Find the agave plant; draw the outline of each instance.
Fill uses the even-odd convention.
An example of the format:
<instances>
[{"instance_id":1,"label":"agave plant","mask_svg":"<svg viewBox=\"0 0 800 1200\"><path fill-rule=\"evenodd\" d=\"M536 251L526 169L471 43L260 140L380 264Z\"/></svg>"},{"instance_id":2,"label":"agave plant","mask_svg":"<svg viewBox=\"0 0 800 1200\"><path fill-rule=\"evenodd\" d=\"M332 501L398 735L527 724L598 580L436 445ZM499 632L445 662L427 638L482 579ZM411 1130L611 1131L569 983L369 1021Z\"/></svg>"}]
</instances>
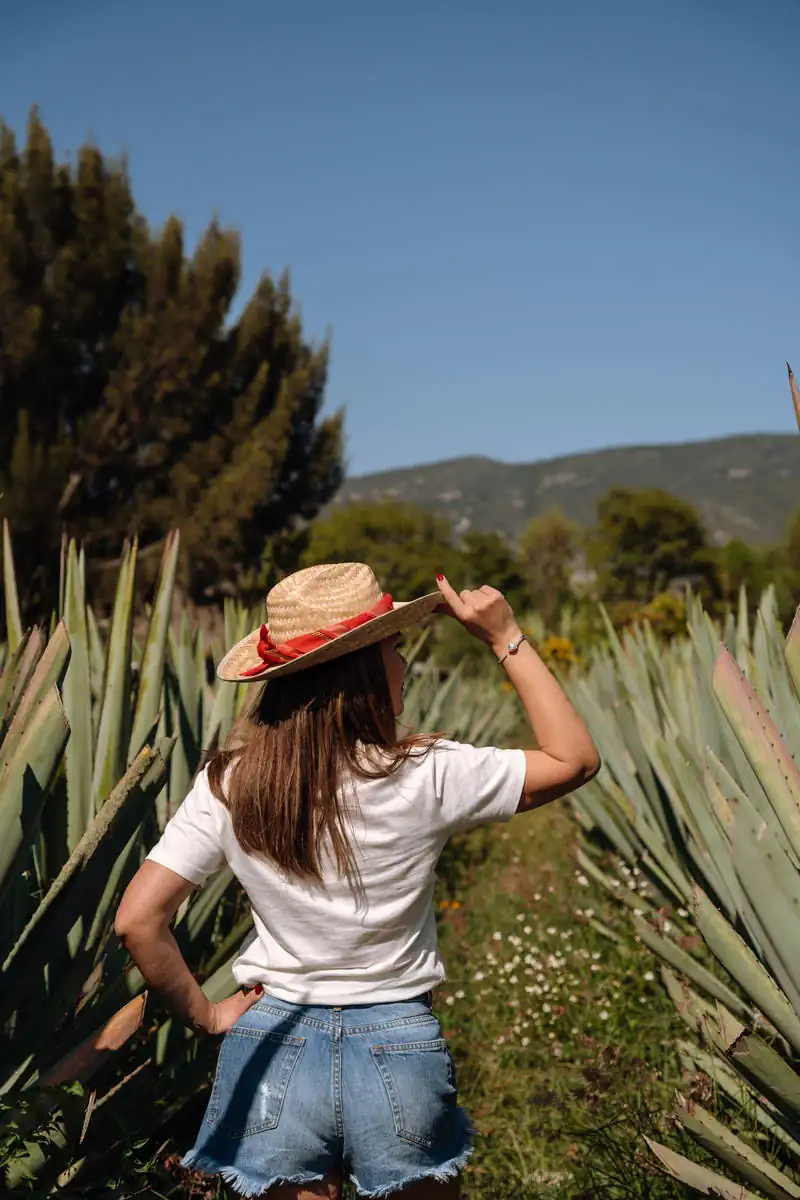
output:
<instances>
[{"instance_id":1,"label":"agave plant","mask_svg":"<svg viewBox=\"0 0 800 1200\"><path fill-rule=\"evenodd\" d=\"M661 959L663 982L693 1036L679 1043L680 1058L690 1072L703 1071L714 1080L729 1116L728 1125L683 1095L677 1097L675 1116L692 1137L742 1182L737 1183L654 1142L650 1146L666 1171L704 1195L800 1197L800 773L790 747L800 747L800 616L784 642L772 589L763 595L754 630L749 627L745 594L737 614L718 628L691 597L688 606L688 637L663 648L646 626L620 638L608 627L609 646L583 678L568 683L573 700L595 735L605 765L596 780L575 797L574 809L584 834L579 866L630 908L636 937ZM704 955L685 949L689 932L701 935ZM616 860L613 875L604 869L599 848L611 849Z\"/></svg>"},{"instance_id":2,"label":"agave plant","mask_svg":"<svg viewBox=\"0 0 800 1200\"><path fill-rule=\"evenodd\" d=\"M23 1138L5 1172L9 1190L34 1176L38 1186L70 1181L79 1175L74 1162L76 1095L49 1090L66 1080L91 1082L93 1088L80 1113L81 1162L113 1149L125 1128L146 1132L191 1092L191 1071L198 1053L194 1042L156 1010L147 1039L136 1039L145 1011L144 980L130 965L112 931L119 896L196 770L204 750L226 735L240 699L237 690L209 684L202 635L184 622L177 637L169 627L179 544L177 533L166 540L158 586L141 647L133 644L133 591L137 546L127 547L121 561L112 615L105 634L85 598L85 559L73 542L64 546L60 610L52 619L49 639L37 627L23 633L9 533L3 528L3 555L7 640L0 686L0 1097L7 1121ZM180 912L175 934L214 999L234 989L229 963L250 922L229 872L222 872ZM246 611L229 604L225 614L226 636L238 637L250 622ZM143 1103L153 1083L145 1078L147 1060L161 1071L161 1104Z\"/></svg>"}]
</instances>

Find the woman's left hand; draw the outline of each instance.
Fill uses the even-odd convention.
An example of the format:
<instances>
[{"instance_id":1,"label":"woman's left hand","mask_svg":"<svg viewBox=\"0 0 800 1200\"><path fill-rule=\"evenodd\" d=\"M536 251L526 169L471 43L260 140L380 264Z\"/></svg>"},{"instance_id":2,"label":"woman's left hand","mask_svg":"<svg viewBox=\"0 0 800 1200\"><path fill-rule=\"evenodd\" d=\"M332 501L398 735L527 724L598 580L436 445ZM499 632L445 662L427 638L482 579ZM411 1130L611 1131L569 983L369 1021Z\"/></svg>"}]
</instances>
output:
<instances>
[{"instance_id":1,"label":"woman's left hand","mask_svg":"<svg viewBox=\"0 0 800 1200\"><path fill-rule=\"evenodd\" d=\"M248 992L239 991L232 996L220 1002L209 1005L208 1019L202 1023L202 1031L210 1034L223 1035L228 1032L238 1019L263 996L263 986L259 984Z\"/></svg>"}]
</instances>

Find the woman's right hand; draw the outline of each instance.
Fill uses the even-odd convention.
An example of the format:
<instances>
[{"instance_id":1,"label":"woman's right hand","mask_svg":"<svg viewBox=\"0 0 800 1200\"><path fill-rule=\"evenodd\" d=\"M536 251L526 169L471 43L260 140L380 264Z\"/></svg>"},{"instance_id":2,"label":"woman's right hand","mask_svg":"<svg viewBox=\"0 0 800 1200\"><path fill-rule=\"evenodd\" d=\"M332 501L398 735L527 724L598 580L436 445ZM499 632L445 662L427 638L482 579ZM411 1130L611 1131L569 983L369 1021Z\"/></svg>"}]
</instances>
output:
<instances>
[{"instance_id":1,"label":"woman's right hand","mask_svg":"<svg viewBox=\"0 0 800 1200\"><path fill-rule=\"evenodd\" d=\"M509 642L515 641L520 635L520 629L510 605L500 591L487 585L458 593L453 589L444 576L437 576L437 585L446 602L444 608L471 633L491 647L499 658L504 653Z\"/></svg>"}]
</instances>

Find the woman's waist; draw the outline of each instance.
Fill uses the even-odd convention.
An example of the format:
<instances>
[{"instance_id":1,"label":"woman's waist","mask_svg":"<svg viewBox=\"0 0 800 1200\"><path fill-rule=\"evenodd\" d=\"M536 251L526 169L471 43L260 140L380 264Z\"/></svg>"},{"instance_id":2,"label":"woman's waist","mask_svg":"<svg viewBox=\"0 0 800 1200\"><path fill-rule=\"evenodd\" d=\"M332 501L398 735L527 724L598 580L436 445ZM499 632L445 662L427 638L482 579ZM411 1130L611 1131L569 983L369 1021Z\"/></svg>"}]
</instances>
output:
<instances>
[{"instance_id":1,"label":"woman's waist","mask_svg":"<svg viewBox=\"0 0 800 1200\"><path fill-rule=\"evenodd\" d=\"M340 1031L341 1035L369 1032L395 1024L401 1025L427 1019L432 1015L433 991L429 990L401 1000L395 999L379 1000L374 998L364 1002L333 1004L307 1003L288 1000L265 990L261 999L248 1010L247 1017L251 1014L257 1019L259 1014L268 1019L284 1017L287 1022L296 1022L332 1032Z\"/></svg>"}]
</instances>

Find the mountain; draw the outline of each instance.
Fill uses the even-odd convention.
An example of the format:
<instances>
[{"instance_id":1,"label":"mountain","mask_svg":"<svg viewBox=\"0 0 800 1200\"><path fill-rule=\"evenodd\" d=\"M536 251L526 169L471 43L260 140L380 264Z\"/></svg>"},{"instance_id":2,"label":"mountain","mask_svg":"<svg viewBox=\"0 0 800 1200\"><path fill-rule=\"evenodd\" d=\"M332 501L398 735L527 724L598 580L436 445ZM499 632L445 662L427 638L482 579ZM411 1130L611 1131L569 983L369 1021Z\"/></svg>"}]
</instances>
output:
<instances>
[{"instance_id":1,"label":"mountain","mask_svg":"<svg viewBox=\"0 0 800 1200\"><path fill-rule=\"evenodd\" d=\"M719 545L736 536L755 544L779 540L788 519L800 503L800 440L797 434L754 434L691 443L615 448L529 463L512 464L477 456L354 477L346 481L332 504L391 498L414 502L445 515L458 533L468 529L495 530L513 541L530 517L556 505L583 526L593 524L597 500L613 485L662 488L694 504L703 516L710 539Z\"/></svg>"}]
</instances>

